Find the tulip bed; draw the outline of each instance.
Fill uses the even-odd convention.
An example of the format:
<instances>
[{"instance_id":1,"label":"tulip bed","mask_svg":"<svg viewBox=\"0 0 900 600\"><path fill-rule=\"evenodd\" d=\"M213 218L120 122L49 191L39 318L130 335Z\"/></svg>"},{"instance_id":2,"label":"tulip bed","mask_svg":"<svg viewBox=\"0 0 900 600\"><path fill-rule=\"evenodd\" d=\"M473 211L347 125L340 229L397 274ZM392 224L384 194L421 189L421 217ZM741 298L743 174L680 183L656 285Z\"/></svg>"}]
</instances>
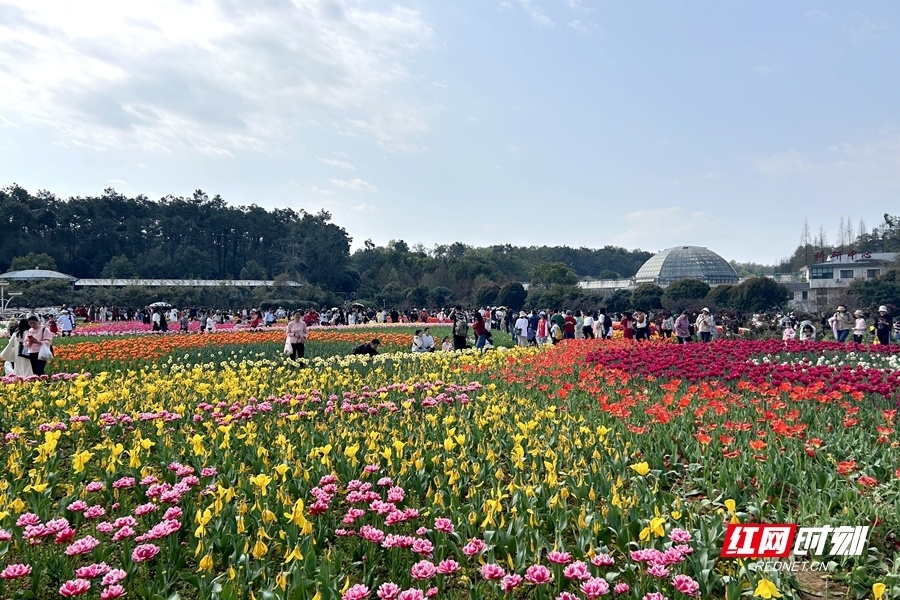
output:
<instances>
[{"instance_id":1,"label":"tulip bed","mask_svg":"<svg viewBox=\"0 0 900 600\"><path fill-rule=\"evenodd\" d=\"M773 597L802 598L794 574L761 572L754 563L718 558L729 521L871 526L868 548L861 558L833 559L831 597L900 597L898 570L900 455L896 428L896 348L853 347L855 365L838 359L850 346L730 341L702 344L571 341L551 348L415 355L404 352L369 358L345 356L348 338L317 339L323 354L303 370L278 358L283 332L263 341L242 338L224 348L259 345L259 353L242 354L168 341L252 335L228 332L211 336L141 336L125 353L90 338L57 344L57 370L92 364L91 373L0 386L0 459L7 469L0 483L0 598L273 598L335 600L448 598L595 599L602 596L643 599ZM408 332L394 346L407 346Z\"/></svg>"}]
</instances>

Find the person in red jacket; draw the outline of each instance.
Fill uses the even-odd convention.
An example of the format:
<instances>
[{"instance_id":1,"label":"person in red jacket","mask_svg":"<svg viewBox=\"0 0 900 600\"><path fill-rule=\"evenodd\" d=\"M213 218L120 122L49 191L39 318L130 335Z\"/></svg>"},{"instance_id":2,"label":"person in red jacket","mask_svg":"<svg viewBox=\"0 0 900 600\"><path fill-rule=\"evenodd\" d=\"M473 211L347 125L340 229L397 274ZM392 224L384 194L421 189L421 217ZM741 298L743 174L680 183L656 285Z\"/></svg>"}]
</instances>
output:
<instances>
[{"instance_id":1,"label":"person in red jacket","mask_svg":"<svg viewBox=\"0 0 900 600\"><path fill-rule=\"evenodd\" d=\"M575 335L576 327L577 322L573 315L571 310L567 310L564 319L564 339L575 339Z\"/></svg>"},{"instance_id":2,"label":"person in red jacket","mask_svg":"<svg viewBox=\"0 0 900 600\"><path fill-rule=\"evenodd\" d=\"M485 323L484 318L478 311L474 311L474 320L472 325L473 331L476 337L475 349L483 349L487 340L486 333L487 329Z\"/></svg>"},{"instance_id":3,"label":"person in red jacket","mask_svg":"<svg viewBox=\"0 0 900 600\"><path fill-rule=\"evenodd\" d=\"M634 333L633 324L627 313L622 315L620 322L623 331L623 335L625 339L632 340L634 337Z\"/></svg>"}]
</instances>

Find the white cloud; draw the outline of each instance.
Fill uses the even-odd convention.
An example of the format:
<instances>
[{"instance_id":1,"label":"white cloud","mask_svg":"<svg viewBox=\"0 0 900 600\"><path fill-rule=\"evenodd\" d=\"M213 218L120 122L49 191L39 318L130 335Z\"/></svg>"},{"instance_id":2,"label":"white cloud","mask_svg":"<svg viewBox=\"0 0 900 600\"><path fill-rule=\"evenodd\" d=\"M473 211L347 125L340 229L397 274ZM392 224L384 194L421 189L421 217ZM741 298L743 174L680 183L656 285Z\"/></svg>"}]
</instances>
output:
<instances>
[{"instance_id":1,"label":"white cloud","mask_svg":"<svg viewBox=\"0 0 900 600\"><path fill-rule=\"evenodd\" d=\"M577 19L569 21L567 25L570 29L580 33L588 33L594 31L598 29L598 25L594 22L589 19L587 22Z\"/></svg>"},{"instance_id":2,"label":"white cloud","mask_svg":"<svg viewBox=\"0 0 900 600\"><path fill-rule=\"evenodd\" d=\"M117 179L113 178L114 179L108 179L107 181L110 185L127 186L127 181L121 179Z\"/></svg>"},{"instance_id":3,"label":"white cloud","mask_svg":"<svg viewBox=\"0 0 900 600\"><path fill-rule=\"evenodd\" d=\"M396 110L393 87L410 79L410 60L433 45L434 32L420 11L398 4L380 8L358 0L306 0L302 2L251 0L158 0L146 4L104 0L77 4L66 0L8 0L0 5L0 83L4 118L16 125L36 123L54 127L62 140L107 148L138 147L160 152L182 147L219 157L247 151L278 153L284 148L295 149L298 130L314 122L340 127L348 117L372 123L391 119ZM404 131L396 132L393 145L402 148ZM416 128L416 135L427 130L427 125Z\"/></svg>"},{"instance_id":4,"label":"white cloud","mask_svg":"<svg viewBox=\"0 0 900 600\"><path fill-rule=\"evenodd\" d=\"M812 18L827 19L829 16L827 12L818 9L814 9L806 12L806 18Z\"/></svg>"},{"instance_id":5,"label":"white cloud","mask_svg":"<svg viewBox=\"0 0 900 600\"><path fill-rule=\"evenodd\" d=\"M370 213L377 212L378 208L377 205L369 203L362 203L352 207L351 210L356 213Z\"/></svg>"},{"instance_id":6,"label":"white cloud","mask_svg":"<svg viewBox=\"0 0 900 600\"><path fill-rule=\"evenodd\" d=\"M876 182L900 188L900 130L889 129L880 132L865 140L853 142L843 142L824 149L804 152L791 150L756 159L756 166L761 173L772 176L813 176L818 180L837 178L844 182L853 181L868 185Z\"/></svg>"},{"instance_id":7,"label":"white cloud","mask_svg":"<svg viewBox=\"0 0 900 600\"><path fill-rule=\"evenodd\" d=\"M355 166L351 163L345 160L325 158L323 157L317 157L318 161L328 166L348 170L355 170Z\"/></svg>"},{"instance_id":8,"label":"white cloud","mask_svg":"<svg viewBox=\"0 0 900 600\"><path fill-rule=\"evenodd\" d=\"M817 166L801 153L795 150L789 150L768 156L757 158L756 163L757 168L762 174L774 176L801 172L807 172L816 168Z\"/></svg>"},{"instance_id":9,"label":"white cloud","mask_svg":"<svg viewBox=\"0 0 900 600\"><path fill-rule=\"evenodd\" d=\"M880 33L888 28L887 27L866 17L860 17L860 23L855 27L848 28L848 34L851 42L855 44L862 44L872 40L876 40L880 38Z\"/></svg>"},{"instance_id":10,"label":"white cloud","mask_svg":"<svg viewBox=\"0 0 900 600\"><path fill-rule=\"evenodd\" d=\"M361 191L374 193L378 191L378 187L360 178L354 178L349 180L331 179L329 181L333 186L352 191Z\"/></svg>"},{"instance_id":11,"label":"white cloud","mask_svg":"<svg viewBox=\"0 0 900 600\"><path fill-rule=\"evenodd\" d=\"M556 27L556 22L533 0L515 0L515 4L521 7L527 15L533 24L543 27ZM513 8L513 3L509 1L503 1L498 5L498 9L505 10Z\"/></svg>"},{"instance_id":12,"label":"white cloud","mask_svg":"<svg viewBox=\"0 0 900 600\"><path fill-rule=\"evenodd\" d=\"M636 210L619 216L619 222L624 224L624 230L613 237L610 243L628 248L639 248L653 252L677 245L693 245L708 246L721 236L721 226L711 214L703 211L689 211L681 207L673 206L664 208Z\"/></svg>"},{"instance_id":13,"label":"white cloud","mask_svg":"<svg viewBox=\"0 0 900 600\"><path fill-rule=\"evenodd\" d=\"M369 119L347 119L350 129L344 132L351 135L359 133L365 134L375 139L381 147L392 152L405 153L417 153L426 151L427 147L415 141L430 130L430 126L420 110L409 105L397 103Z\"/></svg>"}]
</instances>

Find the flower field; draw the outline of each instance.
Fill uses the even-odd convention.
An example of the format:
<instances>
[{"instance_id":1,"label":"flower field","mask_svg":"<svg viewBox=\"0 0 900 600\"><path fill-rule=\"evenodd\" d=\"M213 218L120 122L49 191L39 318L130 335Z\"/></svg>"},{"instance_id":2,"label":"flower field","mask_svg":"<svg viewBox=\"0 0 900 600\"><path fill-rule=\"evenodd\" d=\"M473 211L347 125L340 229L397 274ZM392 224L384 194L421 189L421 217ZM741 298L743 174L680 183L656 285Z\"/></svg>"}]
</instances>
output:
<instances>
[{"instance_id":1,"label":"flower field","mask_svg":"<svg viewBox=\"0 0 900 600\"><path fill-rule=\"evenodd\" d=\"M891 349L855 347L852 360L835 344L730 341L690 344L573 341L543 350L514 348L483 353L388 354L369 360L346 356L348 348L374 336L371 331L314 330L308 349L319 348L308 369L300 369L279 357L284 332L248 332L60 340L54 371L91 373L0 386L0 428L6 476L0 482L0 598L288 598L295 599L533 598L537 599L802 597L800 589L812 584L791 573L762 572L754 562L718 558L729 522L870 526L867 550L859 558L828 557L830 576L814 583L830 597L899 598L900 464L895 409L900 381ZM405 351L411 335L397 331L377 335L392 349Z\"/></svg>"}]
</instances>

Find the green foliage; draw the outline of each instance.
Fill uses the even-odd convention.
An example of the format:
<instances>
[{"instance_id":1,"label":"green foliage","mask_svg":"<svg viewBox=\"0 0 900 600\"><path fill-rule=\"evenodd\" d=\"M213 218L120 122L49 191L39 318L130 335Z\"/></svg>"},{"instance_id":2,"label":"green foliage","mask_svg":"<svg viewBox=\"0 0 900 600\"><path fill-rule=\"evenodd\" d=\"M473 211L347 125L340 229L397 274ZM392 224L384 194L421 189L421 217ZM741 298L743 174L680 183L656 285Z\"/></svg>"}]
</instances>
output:
<instances>
[{"instance_id":1,"label":"green foliage","mask_svg":"<svg viewBox=\"0 0 900 600\"><path fill-rule=\"evenodd\" d=\"M17 256L11 260L10 264L9 271L13 271L37 269L52 270L57 271L57 263L51 256L45 253L36 253L32 252L22 256ZM6 231L4 235L8 235Z\"/></svg>"},{"instance_id":2,"label":"green foliage","mask_svg":"<svg viewBox=\"0 0 900 600\"><path fill-rule=\"evenodd\" d=\"M661 301L664 291L660 286L650 283L643 283L633 290L631 297L631 302L633 307L644 310L652 310L662 308L662 303Z\"/></svg>"},{"instance_id":3,"label":"green foliage","mask_svg":"<svg viewBox=\"0 0 900 600\"><path fill-rule=\"evenodd\" d=\"M504 285L500 290L496 300L497 305L508 307L509 309L517 311L524 307L526 299L528 293L522 284L517 282L511 282Z\"/></svg>"},{"instance_id":4,"label":"green foliage","mask_svg":"<svg viewBox=\"0 0 900 600\"><path fill-rule=\"evenodd\" d=\"M439 286L430 290L429 297L432 306L437 307L446 307L452 302L453 296L453 290L443 286Z\"/></svg>"},{"instance_id":5,"label":"green foliage","mask_svg":"<svg viewBox=\"0 0 900 600\"><path fill-rule=\"evenodd\" d=\"M728 308L732 306L732 298L735 292L737 286L728 284L724 284L711 288L706 298L708 303L712 305L711 308L720 310Z\"/></svg>"},{"instance_id":6,"label":"green foliage","mask_svg":"<svg viewBox=\"0 0 900 600\"><path fill-rule=\"evenodd\" d=\"M546 262L538 265L533 268L531 272L531 283L549 288L557 285L560 286L573 285L577 283L578 277L576 273L562 262Z\"/></svg>"},{"instance_id":7,"label":"green foliage","mask_svg":"<svg viewBox=\"0 0 900 600\"><path fill-rule=\"evenodd\" d=\"M419 285L409 289L406 293L406 298L413 307L417 308L421 308L426 306L429 296L429 289L423 285Z\"/></svg>"},{"instance_id":8,"label":"green foliage","mask_svg":"<svg viewBox=\"0 0 900 600\"><path fill-rule=\"evenodd\" d=\"M112 258L104 267L101 273L101 277L112 279L127 279L135 277L136 272L133 264L129 258L123 255L117 255Z\"/></svg>"},{"instance_id":9,"label":"green foliage","mask_svg":"<svg viewBox=\"0 0 900 600\"><path fill-rule=\"evenodd\" d=\"M761 277L755 277L746 280L734 288L730 296L731 306L743 312L757 312L769 310L777 310L783 307L790 297L790 292L785 286L769 278Z\"/></svg>"},{"instance_id":10,"label":"green foliage","mask_svg":"<svg viewBox=\"0 0 900 600\"><path fill-rule=\"evenodd\" d=\"M495 283L485 283L478 287L473 297L474 305L480 307L491 306L495 306L501 287Z\"/></svg>"},{"instance_id":11,"label":"green foliage","mask_svg":"<svg viewBox=\"0 0 900 600\"><path fill-rule=\"evenodd\" d=\"M663 301L671 303L683 300L704 299L709 293L711 288L707 283L694 279L684 279L672 283L666 287L662 297Z\"/></svg>"},{"instance_id":12,"label":"green foliage","mask_svg":"<svg viewBox=\"0 0 900 600\"><path fill-rule=\"evenodd\" d=\"M240 270L240 279L245 280L267 280L267 275L265 269L256 261L251 259L246 262L244 267Z\"/></svg>"},{"instance_id":13,"label":"green foliage","mask_svg":"<svg viewBox=\"0 0 900 600\"><path fill-rule=\"evenodd\" d=\"M856 296L859 306L875 309L881 304L900 306L900 268L894 268L876 278L863 280L854 280L850 286L849 293Z\"/></svg>"},{"instance_id":14,"label":"green foliage","mask_svg":"<svg viewBox=\"0 0 900 600\"><path fill-rule=\"evenodd\" d=\"M23 308L27 307L34 308L49 306L56 306L70 303L72 299L72 285L68 280L53 280L37 281L17 284L13 291L23 292L21 296L12 299L9 305L11 309L17 307Z\"/></svg>"},{"instance_id":15,"label":"green foliage","mask_svg":"<svg viewBox=\"0 0 900 600\"><path fill-rule=\"evenodd\" d=\"M287 209L266 210L256 206L229 207L220 196L211 197L199 190L189 197L167 196L155 202L141 195L130 199L109 188L100 196L60 199L47 192L32 194L17 185L0 190L0 222L4 222L4 232L0 239L0 264L15 262L23 268L52 268L77 277L98 277L106 270L111 276L124 277L126 273L149 278L193 278L238 279L251 260L265 273L283 273L335 291L350 293L359 285L359 275L350 269L350 238L345 230L331 222L331 215L324 211L315 214ZM46 250L48 260L35 263L34 256L20 257L21 248L40 247Z\"/></svg>"},{"instance_id":16,"label":"green foliage","mask_svg":"<svg viewBox=\"0 0 900 600\"><path fill-rule=\"evenodd\" d=\"M631 307L632 295L628 290L617 290L606 299L605 305L609 314L628 311Z\"/></svg>"}]
</instances>

